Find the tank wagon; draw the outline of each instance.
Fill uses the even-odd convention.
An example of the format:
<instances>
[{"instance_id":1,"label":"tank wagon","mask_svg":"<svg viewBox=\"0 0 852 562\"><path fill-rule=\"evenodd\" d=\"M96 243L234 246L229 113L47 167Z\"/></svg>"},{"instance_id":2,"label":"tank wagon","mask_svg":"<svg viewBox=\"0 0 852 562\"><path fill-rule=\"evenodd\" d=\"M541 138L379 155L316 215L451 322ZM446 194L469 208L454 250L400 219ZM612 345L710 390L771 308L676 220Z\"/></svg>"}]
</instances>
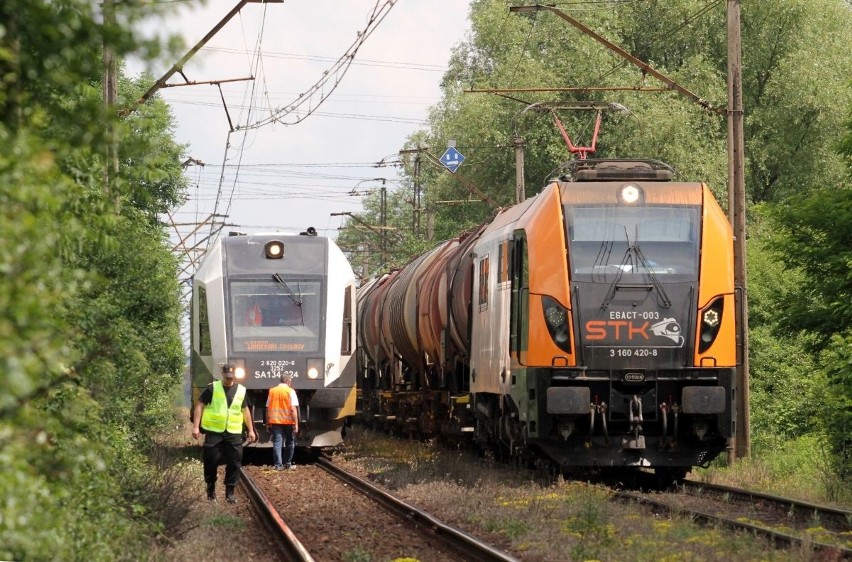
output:
<instances>
[{"instance_id":1,"label":"tank wagon","mask_svg":"<svg viewBox=\"0 0 852 562\"><path fill-rule=\"evenodd\" d=\"M288 371L293 377L292 385L299 397L301 418L298 446L325 447L341 444L346 420L355 413L356 279L348 260L332 240L316 235L312 227L301 235L276 233L228 236L217 240L207 252L193 279L191 309L191 356L190 367L193 403L207 385L220 376L220 365L227 363L235 366L237 381L247 387L260 446L272 446L265 425L265 406L269 388L278 384L281 374Z\"/></svg>"},{"instance_id":2,"label":"tank wagon","mask_svg":"<svg viewBox=\"0 0 852 562\"><path fill-rule=\"evenodd\" d=\"M358 292L360 360L358 382L367 419L403 433L471 441L527 463L543 459L562 468L649 467L667 476L682 477L692 466L705 465L726 448L735 431L735 370L738 359L738 314L735 303L732 229L706 184L672 181L672 169L654 160L578 160L536 196L502 211L478 228L440 244L403 267L366 284Z\"/></svg>"}]
</instances>

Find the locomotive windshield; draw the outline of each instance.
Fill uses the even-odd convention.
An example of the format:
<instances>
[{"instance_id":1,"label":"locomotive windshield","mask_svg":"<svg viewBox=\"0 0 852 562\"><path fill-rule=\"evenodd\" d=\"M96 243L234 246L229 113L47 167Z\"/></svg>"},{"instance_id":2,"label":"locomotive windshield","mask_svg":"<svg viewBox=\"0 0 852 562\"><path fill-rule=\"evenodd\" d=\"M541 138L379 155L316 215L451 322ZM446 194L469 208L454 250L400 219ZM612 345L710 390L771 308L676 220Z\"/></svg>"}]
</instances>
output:
<instances>
[{"instance_id":1,"label":"locomotive windshield","mask_svg":"<svg viewBox=\"0 0 852 562\"><path fill-rule=\"evenodd\" d=\"M276 351L313 352L320 349L321 335L322 283L318 281L307 281L287 278L285 283L279 275L279 279L259 280L235 280L230 283L230 319L233 350L237 352L263 352Z\"/></svg>"},{"instance_id":2,"label":"locomotive windshield","mask_svg":"<svg viewBox=\"0 0 852 562\"><path fill-rule=\"evenodd\" d=\"M574 279L590 281L612 281L617 278L642 282L654 276L661 283L697 278L700 209L690 206L650 207L604 206L567 206L566 211L569 235L569 259Z\"/></svg>"}]
</instances>

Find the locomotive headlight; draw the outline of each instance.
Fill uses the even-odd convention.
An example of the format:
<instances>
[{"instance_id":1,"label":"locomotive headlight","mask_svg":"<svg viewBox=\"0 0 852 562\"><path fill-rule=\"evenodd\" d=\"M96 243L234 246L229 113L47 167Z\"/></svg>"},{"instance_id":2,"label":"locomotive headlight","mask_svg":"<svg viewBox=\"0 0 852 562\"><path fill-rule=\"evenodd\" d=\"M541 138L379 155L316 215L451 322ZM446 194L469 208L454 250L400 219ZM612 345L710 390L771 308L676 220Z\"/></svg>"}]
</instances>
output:
<instances>
[{"instance_id":1,"label":"locomotive headlight","mask_svg":"<svg viewBox=\"0 0 852 562\"><path fill-rule=\"evenodd\" d=\"M308 378L311 379L317 379L319 375L318 369L316 367L312 367L308 369Z\"/></svg>"},{"instance_id":2,"label":"locomotive headlight","mask_svg":"<svg viewBox=\"0 0 852 562\"><path fill-rule=\"evenodd\" d=\"M568 322L568 311L556 300L551 297L544 295L541 300L545 322L548 330L554 342L559 348L568 353L571 353Z\"/></svg>"},{"instance_id":3,"label":"locomotive headlight","mask_svg":"<svg viewBox=\"0 0 852 562\"><path fill-rule=\"evenodd\" d=\"M265 255L267 259L281 259L283 256L283 243L280 241L270 241L265 244L264 249Z\"/></svg>"},{"instance_id":4,"label":"locomotive headlight","mask_svg":"<svg viewBox=\"0 0 852 562\"><path fill-rule=\"evenodd\" d=\"M711 327L718 326L720 319L719 312L714 309L709 309L704 312L703 320L705 324Z\"/></svg>"},{"instance_id":5,"label":"locomotive headlight","mask_svg":"<svg viewBox=\"0 0 852 562\"><path fill-rule=\"evenodd\" d=\"M701 315L701 320L698 353L704 353L709 349L716 339L720 331L722 317L724 310L724 297L717 297Z\"/></svg>"},{"instance_id":6,"label":"locomotive headlight","mask_svg":"<svg viewBox=\"0 0 852 562\"><path fill-rule=\"evenodd\" d=\"M545 309L545 316L547 321L549 325L555 328L560 326L565 323L566 317L566 313L564 309L556 306L552 306Z\"/></svg>"},{"instance_id":7,"label":"locomotive headlight","mask_svg":"<svg viewBox=\"0 0 852 562\"><path fill-rule=\"evenodd\" d=\"M640 204L644 198L644 194L642 189L639 185L631 183L622 185L618 193L618 199L619 203L629 205Z\"/></svg>"}]
</instances>

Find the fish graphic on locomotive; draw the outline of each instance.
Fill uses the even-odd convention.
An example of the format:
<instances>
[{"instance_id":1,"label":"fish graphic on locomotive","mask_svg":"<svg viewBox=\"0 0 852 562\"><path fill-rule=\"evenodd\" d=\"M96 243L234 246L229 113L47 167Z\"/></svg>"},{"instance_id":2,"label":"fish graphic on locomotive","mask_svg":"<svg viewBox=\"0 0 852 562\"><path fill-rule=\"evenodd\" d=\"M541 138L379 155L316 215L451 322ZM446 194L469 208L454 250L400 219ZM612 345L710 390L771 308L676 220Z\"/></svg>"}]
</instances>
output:
<instances>
[{"instance_id":1,"label":"fish graphic on locomotive","mask_svg":"<svg viewBox=\"0 0 852 562\"><path fill-rule=\"evenodd\" d=\"M217 239L206 253L193 278L191 308L191 352L190 367L193 404L207 385L220 376L220 366L227 363L235 367L237 381L246 387L258 436L257 446L272 446L265 425L265 406L269 388L278 384L282 374L289 373L299 399L301 420L298 439L300 447L323 448L342 443L346 421L355 413L356 278L346 257L331 239L317 235L312 227L300 235L279 233L234 235Z\"/></svg>"},{"instance_id":2,"label":"fish graphic on locomotive","mask_svg":"<svg viewBox=\"0 0 852 562\"><path fill-rule=\"evenodd\" d=\"M680 478L694 466L704 466L725 449L735 433L735 369L737 365L739 317L735 303L733 236L728 220L705 183L673 181L673 169L655 160L580 159L569 162L566 172L529 200L504 209L474 230L440 244L402 267L361 287L357 294L359 321L359 390L364 418L400 432L472 441L524 461L544 459L565 469L648 467L668 477Z\"/></svg>"}]
</instances>

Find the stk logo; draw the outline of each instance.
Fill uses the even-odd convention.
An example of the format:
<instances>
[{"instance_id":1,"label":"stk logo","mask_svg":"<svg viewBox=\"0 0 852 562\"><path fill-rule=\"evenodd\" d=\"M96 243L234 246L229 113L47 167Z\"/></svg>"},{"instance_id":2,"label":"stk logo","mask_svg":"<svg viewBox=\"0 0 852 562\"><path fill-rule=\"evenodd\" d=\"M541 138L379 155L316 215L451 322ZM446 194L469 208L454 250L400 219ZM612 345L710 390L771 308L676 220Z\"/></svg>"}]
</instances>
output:
<instances>
[{"instance_id":1,"label":"stk logo","mask_svg":"<svg viewBox=\"0 0 852 562\"><path fill-rule=\"evenodd\" d=\"M677 321L673 318L667 318L650 326L650 330L654 335L666 337L672 340L678 347L682 346L684 342L684 338L681 333L681 328Z\"/></svg>"}]
</instances>

